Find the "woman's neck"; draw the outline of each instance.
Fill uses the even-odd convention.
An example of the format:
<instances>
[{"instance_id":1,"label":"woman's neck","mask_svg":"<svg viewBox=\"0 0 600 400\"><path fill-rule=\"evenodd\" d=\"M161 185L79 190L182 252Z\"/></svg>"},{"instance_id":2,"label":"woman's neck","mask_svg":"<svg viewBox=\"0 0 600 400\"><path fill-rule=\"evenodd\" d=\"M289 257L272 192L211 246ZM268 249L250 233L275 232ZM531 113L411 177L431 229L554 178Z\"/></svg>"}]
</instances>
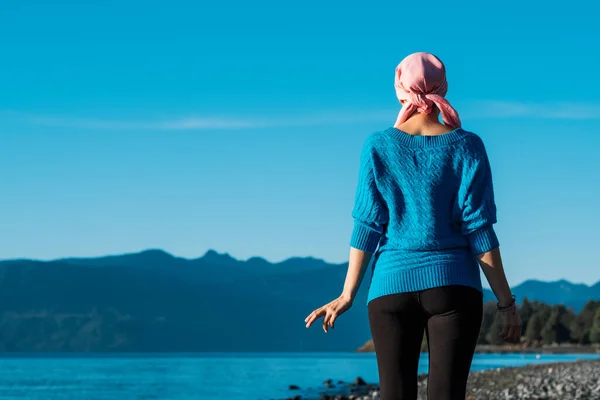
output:
<instances>
[{"instance_id":1,"label":"woman's neck","mask_svg":"<svg viewBox=\"0 0 600 400\"><path fill-rule=\"evenodd\" d=\"M406 121L404 123L395 125L394 127L409 134L417 136L433 136L447 133L452 131L453 129L445 125L439 121L439 113L423 114L419 113L415 113Z\"/></svg>"}]
</instances>

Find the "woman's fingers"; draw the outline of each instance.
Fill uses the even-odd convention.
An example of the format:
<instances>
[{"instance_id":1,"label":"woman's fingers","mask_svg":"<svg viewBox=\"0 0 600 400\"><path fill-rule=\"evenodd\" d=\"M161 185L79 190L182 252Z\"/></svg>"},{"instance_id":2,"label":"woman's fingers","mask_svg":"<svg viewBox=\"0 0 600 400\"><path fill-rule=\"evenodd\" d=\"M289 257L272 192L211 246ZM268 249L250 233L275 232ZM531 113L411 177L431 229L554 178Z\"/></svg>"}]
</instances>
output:
<instances>
[{"instance_id":1,"label":"woman's fingers","mask_svg":"<svg viewBox=\"0 0 600 400\"><path fill-rule=\"evenodd\" d=\"M512 339L514 342L518 342L520 338L520 330L518 326L514 326L513 329L513 335Z\"/></svg>"},{"instance_id":2,"label":"woman's fingers","mask_svg":"<svg viewBox=\"0 0 600 400\"><path fill-rule=\"evenodd\" d=\"M522 336L522 324L519 318L515 323L514 330L514 340L516 341L520 341L520 337Z\"/></svg>"},{"instance_id":3,"label":"woman's fingers","mask_svg":"<svg viewBox=\"0 0 600 400\"><path fill-rule=\"evenodd\" d=\"M311 320L315 311L311 312L305 319L305 323L309 324L308 323L310 319Z\"/></svg>"},{"instance_id":4,"label":"woman's fingers","mask_svg":"<svg viewBox=\"0 0 600 400\"><path fill-rule=\"evenodd\" d=\"M324 315L324 312L325 314L323 307L312 312L310 316L307 318L307 322L306 327L308 328L312 325L314 321Z\"/></svg>"},{"instance_id":5,"label":"woman's fingers","mask_svg":"<svg viewBox=\"0 0 600 400\"><path fill-rule=\"evenodd\" d=\"M334 310L330 309L327 313L326 320L325 318L324 322L326 329L327 327L326 332L328 332L328 327L330 327L334 330L335 321L338 315L338 313Z\"/></svg>"},{"instance_id":6,"label":"woman's fingers","mask_svg":"<svg viewBox=\"0 0 600 400\"><path fill-rule=\"evenodd\" d=\"M343 313L349 308L347 304L341 303L337 300L335 300L314 311L305 319L307 329L319 318L323 316L322 326L325 333L328 333L329 327L334 328L337 317Z\"/></svg>"},{"instance_id":7,"label":"woman's fingers","mask_svg":"<svg viewBox=\"0 0 600 400\"><path fill-rule=\"evenodd\" d=\"M516 312L516 310L512 310L514 311L510 317L510 337L511 341L516 342L520 337L520 326L521 324L519 316Z\"/></svg>"},{"instance_id":8,"label":"woman's fingers","mask_svg":"<svg viewBox=\"0 0 600 400\"><path fill-rule=\"evenodd\" d=\"M511 342L515 342L519 340L521 336L522 330L522 324L518 315L516 313L511 315L507 315L504 323L503 330L503 334L504 340Z\"/></svg>"},{"instance_id":9,"label":"woman's fingers","mask_svg":"<svg viewBox=\"0 0 600 400\"><path fill-rule=\"evenodd\" d=\"M318 313L320 309L317 309L310 313L309 316L304 321L308 323L310 320L314 320L314 317L315 319L317 313Z\"/></svg>"},{"instance_id":10,"label":"woman's fingers","mask_svg":"<svg viewBox=\"0 0 600 400\"><path fill-rule=\"evenodd\" d=\"M323 330L326 332L324 333L328 333L328 327L330 326L332 314L331 309L329 309L326 311L326 315L323 320Z\"/></svg>"},{"instance_id":11,"label":"woman's fingers","mask_svg":"<svg viewBox=\"0 0 600 400\"><path fill-rule=\"evenodd\" d=\"M323 309L323 307L316 309L312 312L309 315L305 320L305 322L307 322L315 316L319 311Z\"/></svg>"}]
</instances>

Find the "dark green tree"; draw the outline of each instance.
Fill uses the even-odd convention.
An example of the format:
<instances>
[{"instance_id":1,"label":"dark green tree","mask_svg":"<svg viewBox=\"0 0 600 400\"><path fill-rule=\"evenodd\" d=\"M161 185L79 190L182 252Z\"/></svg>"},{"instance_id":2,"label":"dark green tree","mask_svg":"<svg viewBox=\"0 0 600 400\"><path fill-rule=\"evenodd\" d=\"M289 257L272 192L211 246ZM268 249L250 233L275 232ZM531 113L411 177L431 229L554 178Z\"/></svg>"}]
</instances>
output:
<instances>
[{"instance_id":1,"label":"dark green tree","mask_svg":"<svg viewBox=\"0 0 600 400\"><path fill-rule=\"evenodd\" d=\"M541 336L544 344L561 343L566 342L570 340L570 333L569 326L564 322L568 323L569 317L569 312L564 305L556 305L552 307L551 312L542 329Z\"/></svg>"},{"instance_id":2,"label":"dark green tree","mask_svg":"<svg viewBox=\"0 0 600 400\"><path fill-rule=\"evenodd\" d=\"M527 329L527 325L530 319L534 312L534 309L532 303L525 297L522 302L521 306L519 310L519 314L521 318L523 325L522 329L524 333Z\"/></svg>"},{"instance_id":3,"label":"dark green tree","mask_svg":"<svg viewBox=\"0 0 600 400\"><path fill-rule=\"evenodd\" d=\"M496 312L496 302L488 302L483 305L483 315L481 328L479 333L478 342L482 344L489 343L487 336L494 321Z\"/></svg>"},{"instance_id":4,"label":"dark green tree","mask_svg":"<svg viewBox=\"0 0 600 400\"><path fill-rule=\"evenodd\" d=\"M539 313L541 315L542 319L544 322L548 320L552 311L552 307L549 305L545 303L539 302L535 302L535 313Z\"/></svg>"},{"instance_id":5,"label":"dark green tree","mask_svg":"<svg viewBox=\"0 0 600 400\"><path fill-rule=\"evenodd\" d=\"M541 340L541 336L542 330L544 326L544 318L542 313L536 313L530 318L527 329L525 333L525 337L530 340L537 341Z\"/></svg>"},{"instance_id":6,"label":"dark green tree","mask_svg":"<svg viewBox=\"0 0 600 400\"><path fill-rule=\"evenodd\" d=\"M596 310L600 306L600 302L597 302L592 300L587 303L581 311L574 319L573 323L571 325L571 335L572 339L575 343L582 344L590 344L590 338L589 336Z\"/></svg>"},{"instance_id":7,"label":"dark green tree","mask_svg":"<svg viewBox=\"0 0 600 400\"><path fill-rule=\"evenodd\" d=\"M562 315L560 319L561 324L564 325L569 332L569 337L572 342L571 330L571 326L572 327L578 315L574 312L572 307L570 307L565 309L567 312Z\"/></svg>"},{"instance_id":8,"label":"dark green tree","mask_svg":"<svg viewBox=\"0 0 600 400\"><path fill-rule=\"evenodd\" d=\"M589 335L589 338L592 343L600 343L600 307L597 307L592 324Z\"/></svg>"},{"instance_id":9,"label":"dark green tree","mask_svg":"<svg viewBox=\"0 0 600 400\"><path fill-rule=\"evenodd\" d=\"M585 344L590 344L590 335L596 313L600 308L600 301L589 301L577 315L572 308L567 308L563 305L551 306L545 303L529 300L524 298L519 311L523 324L523 334L527 339L535 341L543 340L546 344L570 342ZM477 343L497 345L503 344L503 340L500 334L502 327L502 315L496 312L496 302L484 303L482 324ZM600 333L595 334L596 341L600 344ZM600 323L598 321L596 330L600 332Z\"/></svg>"},{"instance_id":10,"label":"dark green tree","mask_svg":"<svg viewBox=\"0 0 600 400\"><path fill-rule=\"evenodd\" d=\"M502 336L503 322L503 318L501 313L496 312L493 320L487 332L486 341L490 344L495 345L499 345L505 343Z\"/></svg>"}]
</instances>

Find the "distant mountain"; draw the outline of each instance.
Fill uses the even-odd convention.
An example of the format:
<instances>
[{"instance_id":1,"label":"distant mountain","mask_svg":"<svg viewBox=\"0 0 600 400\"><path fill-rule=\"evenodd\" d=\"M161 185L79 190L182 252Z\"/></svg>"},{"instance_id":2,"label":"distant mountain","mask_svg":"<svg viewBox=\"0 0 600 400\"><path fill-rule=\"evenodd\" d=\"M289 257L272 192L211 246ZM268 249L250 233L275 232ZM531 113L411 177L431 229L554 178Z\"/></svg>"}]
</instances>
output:
<instances>
[{"instance_id":1,"label":"distant mountain","mask_svg":"<svg viewBox=\"0 0 600 400\"><path fill-rule=\"evenodd\" d=\"M340 293L348 264L330 264L314 258L293 258L274 264L256 256L243 262L225 254L209 251L204 256L194 259L179 258L160 250L148 250L138 253L92 258L68 258L54 261L12 260L0 262L0 352L73 351L115 352L267 351L348 351L358 348L370 337L365 303L368 274L352 309L337 322L336 329L325 335L318 325L305 330L304 318L315 308L334 298ZM550 282L528 281L514 288L519 299L526 297L551 303L564 303L577 309L590 299L600 299L600 283L593 286L577 285L566 281ZM485 299L493 299L493 294L487 290Z\"/></svg>"},{"instance_id":2,"label":"distant mountain","mask_svg":"<svg viewBox=\"0 0 600 400\"><path fill-rule=\"evenodd\" d=\"M356 348L370 336L364 303L366 298L365 289L361 290L355 306L327 336L318 326L306 330L303 319L315 308L334 298L341 290L346 270L346 264L333 265L311 258L292 258L279 263L271 263L257 257L243 262L211 250L198 259L182 259L158 250L151 250L138 253L96 258L71 258L53 261L13 260L0 262L0 352L15 351L136 351L143 352L166 351L341 351Z\"/></svg>"},{"instance_id":3,"label":"distant mountain","mask_svg":"<svg viewBox=\"0 0 600 400\"><path fill-rule=\"evenodd\" d=\"M551 304L563 304L568 307L572 307L576 312L580 311L589 300L595 300L600 299L600 281L594 285L590 286L583 284L575 284L565 280L547 282L536 280L528 280L512 288L512 292L517 298L518 302L525 298ZM492 291L488 289L484 289L484 301L497 301Z\"/></svg>"}]
</instances>

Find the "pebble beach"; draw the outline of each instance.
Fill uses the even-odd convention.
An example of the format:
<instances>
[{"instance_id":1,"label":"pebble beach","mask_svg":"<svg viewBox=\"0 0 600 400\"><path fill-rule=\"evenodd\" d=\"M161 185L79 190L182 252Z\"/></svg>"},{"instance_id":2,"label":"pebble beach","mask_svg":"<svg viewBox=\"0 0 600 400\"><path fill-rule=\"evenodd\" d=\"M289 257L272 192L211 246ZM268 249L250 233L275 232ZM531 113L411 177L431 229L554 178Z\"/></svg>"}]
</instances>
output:
<instances>
[{"instance_id":1,"label":"pebble beach","mask_svg":"<svg viewBox=\"0 0 600 400\"><path fill-rule=\"evenodd\" d=\"M531 399L600 400L600 360L586 360L573 362L529 365L524 367L502 368L492 370L472 372L469 378L467 395L466 400L526 400ZM301 389L290 385L290 395L287 399L300 400L380 400L378 385L368 383L358 376L354 382L334 382L327 380L323 382L323 389L312 394L294 394ZM418 400L427 400L427 374L419 376L419 393Z\"/></svg>"}]
</instances>

